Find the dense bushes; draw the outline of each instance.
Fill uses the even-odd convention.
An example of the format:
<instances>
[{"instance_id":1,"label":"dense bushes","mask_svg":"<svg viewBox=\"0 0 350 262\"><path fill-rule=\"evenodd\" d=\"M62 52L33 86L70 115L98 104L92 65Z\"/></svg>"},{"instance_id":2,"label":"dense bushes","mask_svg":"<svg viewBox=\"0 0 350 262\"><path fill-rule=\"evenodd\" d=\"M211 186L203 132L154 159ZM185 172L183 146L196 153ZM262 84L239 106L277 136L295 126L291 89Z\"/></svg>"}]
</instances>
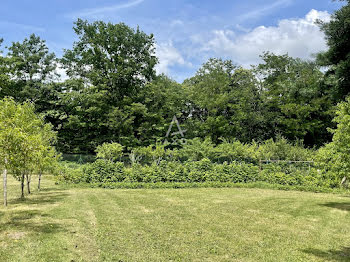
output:
<instances>
[{"instance_id":1,"label":"dense bushes","mask_svg":"<svg viewBox=\"0 0 350 262\"><path fill-rule=\"evenodd\" d=\"M82 182L105 187L118 187L116 183L128 184L131 188L130 183L143 184L176 183L187 183L191 184L202 183L261 183L265 183L286 186L304 186L312 188L334 188L339 187L341 178L338 173L329 170L318 163L320 157L326 155L306 148L299 144L291 144L283 138L275 140L270 140L260 143L243 144L238 141L224 141L216 146L208 139L204 140L196 139L191 140L180 149L169 150L162 144L157 144L153 146L132 149L129 155L130 162L121 162L115 161L121 158L121 150L118 149L118 157L104 157L92 163L79 166L66 167L60 176L61 180L76 183ZM311 160L316 159L316 165L309 162L290 163L289 160ZM260 162L261 159L276 160L287 160L283 161ZM104 147L115 146L112 144L104 144Z\"/></svg>"},{"instance_id":2,"label":"dense bushes","mask_svg":"<svg viewBox=\"0 0 350 262\"><path fill-rule=\"evenodd\" d=\"M309 170L297 169L291 169L287 170L280 166L275 164L265 165L261 171L258 166L253 164L234 162L230 163L224 162L223 164L213 163L207 158L198 161L187 161L183 163L175 161L162 161L158 164L154 163L147 165L135 164L131 166L126 166L121 162L115 162L100 159L93 163L84 165L79 168L73 169L66 169L66 173L60 176L61 179L72 183L78 183L82 182L97 185L104 186L116 183L205 183L211 182L222 183L244 183L263 182L288 186L299 186L316 187L333 188L338 187L340 182L332 172L322 172L313 168Z\"/></svg>"},{"instance_id":3,"label":"dense bushes","mask_svg":"<svg viewBox=\"0 0 350 262\"><path fill-rule=\"evenodd\" d=\"M275 140L272 139L259 143L254 142L247 144L242 143L236 140L231 141L224 139L220 144L216 145L208 138L204 139L196 138L188 140L181 148L169 149L163 144L158 143L152 146L135 148L129 150L130 153L125 153L129 156L129 160L128 164L133 164L138 163L151 165L152 163L159 164L162 160L171 161L178 161L182 162L193 161L199 161L203 159L208 159L214 163L222 163L226 162L230 163L235 161L247 163L253 163L258 164L260 160L312 160L314 155L315 151L310 149L306 149L301 143L291 143L283 137L279 137Z\"/></svg>"},{"instance_id":4,"label":"dense bushes","mask_svg":"<svg viewBox=\"0 0 350 262\"><path fill-rule=\"evenodd\" d=\"M98 159L93 163L84 165L78 168L73 168L65 166L65 171L60 175L60 179L74 183L84 182L89 183L129 182L143 182L147 183L166 182L206 182L210 181L221 182L252 182L258 180L258 167L251 164L240 163L234 162L230 164L217 164L213 163L208 159L203 159L199 161L190 161L183 163L172 161L173 162L161 161L158 165L154 163L150 165L146 165L136 164L126 168L122 162L114 162L107 160Z\"/></svg>"}]
</instances>

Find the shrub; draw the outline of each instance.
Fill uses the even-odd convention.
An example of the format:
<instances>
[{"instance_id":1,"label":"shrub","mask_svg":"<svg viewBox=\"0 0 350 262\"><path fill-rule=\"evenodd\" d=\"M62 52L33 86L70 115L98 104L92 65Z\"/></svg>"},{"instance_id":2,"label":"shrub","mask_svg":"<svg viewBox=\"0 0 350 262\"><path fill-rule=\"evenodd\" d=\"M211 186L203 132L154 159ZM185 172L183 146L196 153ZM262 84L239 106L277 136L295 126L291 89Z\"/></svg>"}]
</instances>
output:
<instances>
[{"instance_id":1,"label":"shrub","mask_svg":"<svg viewBox=\"0 0 350 262\"><path fill-rule=\"evenodd\" d=\"M291 144L288 140L282 137L277 137L276 141L272 139L267 140L259 145L257 150L256 157L257 159L270 160L298 160L303 161L308 160L312 160L314 153L312 150L304 148L304 146L299 142L294 143L296 144Z\"/></svg>"},{"instance_id":2,"label":"shrub","mask_svg":"<svg viewBox=\"0 0 350 262\"><path fill-rule=\"evenodd\" d=\"M126 168L124 169L125 175L125 181L128 182L142 182L143 180L144 175L143 172L143 167L142 165L137 163L137 164L132 165L132 167Z\"/></svg>"},{"instance_id":3,"label":"shrub","mask_svg":"<svg viewBox=\"0 0 350 262\"><path fill-rule=\"evenodd\" d=\"M163 160L165 160L171 150L166 150L164 145L160 143L156 143L156 145L155 146L151 145L147 147L140 147L132 149L130 155L129 153L129 158L131 162L131 164L134 164L142 162L144 164L150 164L155 163L157 166Z\"/></svg>"},{"instance_id":4,"label":"shrub","mask_svg":"<svg viewBox=\"0 0 350 262\"><path fill-rule=\"evenodd\" d=\"M223 143L219 144L216 148L216 153L218 162L222 162L226 161L230 163L234 161L238 161L242 162L242 161L251 163L252 162L258 162L256 161L256 157L255 155L257 150L257 146L255 143L249 144L244 144L239 141L235 140L234 141L230 141L226 139L223 139Z\"/></svg>"},{"instance_id":5,"label":"shrub","mask_svg":"<svg viewBox=\"0 0 350 262\"><path fill-rule=\"evenodd\" d=\"M308 166L308 168L283 162L267 164L263 165L263 170L259 171L258 165L251 163L246 163L247 159L257 159L258 154L254 155L253 151L259 147L260 152L257 153L280 158L290 158L287 148L291 149L293 146L284 142L284 140L275 142L272 140L259 146L255 144L251 145L245 145L238 142L229 143L226 141L223 147L217 146L221 149L214 152L211 148L201 155L191 151L194 145L198 146L198 140L185 149L194 154L190 158L200 159L198 160L189 160L181 162L178 157L171 157L176 160L170 161L169 152L176 155L180 150L165 150L163 146L140 148L139 154L143 151L144 157L149 159L149 164L143 164L135 162L130 167L125 167L123 163L102 159L98 159L94 163L80 166L73 171L68 168L61 177L64 180L74 183L84 182L101 185L120 183L207 183L251 183L258 182L288 186L304 186L312 188L319 187L335 188L339 186L340 178L336 172L321 170ZM219 158L224 156L224 152L228 147L232 152L226 152L224 157L229 157L229 162L218 163L213 163L211 159L203 156L208 154L212 159ZM277 148L285 152L275 155ZM232 161L238 156L242 162ZM297 156L300 157L306 152L302 152ZM293 153L295 157L297 153Z\"/></svg>"},{"instance_id":6,"label":"shrub","mask_svg":"<svg viewBox=\"0 0 350 262\"><path fill-rule=\"evenodd\" d=\"M177 160L188 161L188 160L193 161L199 161L205 158L212 160L216 158L216 155L215 146L212 142L210 138L207 138L203 140L199 138L193 138L195 139L187 140L187 143L183 145L183 147L176 151L174 155Z\"/></svg>"},{"instance_id":7,"label":"shrub","mask_svg":"<svg viewBox=\"0 0 350 262\"><path fill-rule=\"evenodd\" d=\"M122 157L124 147L118 143L103 143L103 144L97 147L96 150L97 155L96 156L97 158L111 161L116 162Z\"/></svg>"},{"instance_id":8,"label":"shrub","mask_svg":"<svg viewBox=\"0 0 350 262\"><path fill-rule=\"evenodd\" d=\"M85 182L84 174L83 170L85 166L74 163L65 162L61 162L57 172L55 172L58 180L76 184L78 183Z\"/></svg>"},{"instance_id":9,"label":"shrub","mask_svg":"<svg viewBox=\"0 0 350 262\"><path fill-rule=\"evenodd\" d=\"M124 180L125 179L124 164L120 162L116 162L116 163L109 160L99 159L94 162L95 163L88 164L84 167L83 171L85 179L85 182L90 183L103 182L101 183L108 182L120 182Z\"/></svg>"}]
</instances>

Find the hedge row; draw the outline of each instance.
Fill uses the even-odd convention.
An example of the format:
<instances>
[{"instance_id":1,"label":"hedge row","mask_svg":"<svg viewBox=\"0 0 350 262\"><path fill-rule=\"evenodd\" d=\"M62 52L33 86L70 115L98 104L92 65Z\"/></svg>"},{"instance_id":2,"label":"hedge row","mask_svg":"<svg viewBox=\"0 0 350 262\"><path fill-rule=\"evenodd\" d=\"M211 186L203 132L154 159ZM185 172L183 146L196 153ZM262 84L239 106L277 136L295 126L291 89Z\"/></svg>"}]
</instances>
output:
<instances>
[{"instance_id":1,"label":"hedge row","mask_svg":"<svg viewBox=\"0 0 350 262\"><path fill-rule=\"evenodd\" d=\"M312 168L308 171L295 169L288 172L276 165L265 165L263 170L259 170L258 166L251 164L234 162L229 164L225 163L221 164L213 163L208 159L203 159L199 161L188 161L184 163L166 161L162 161L158 164L146 165L137 164L127 167L121 162L115 162L99 159L93 163L84 165L79 168L69 168L60 174L60 179L72 183L88 183L102 186L117 183L202 183L212 182L229 183L242 183L265 182L271 184L294 186L321 187L326 188L335 188L339 186L339 178L330 172L324 173Z\"/></svg>"}]
</instances>

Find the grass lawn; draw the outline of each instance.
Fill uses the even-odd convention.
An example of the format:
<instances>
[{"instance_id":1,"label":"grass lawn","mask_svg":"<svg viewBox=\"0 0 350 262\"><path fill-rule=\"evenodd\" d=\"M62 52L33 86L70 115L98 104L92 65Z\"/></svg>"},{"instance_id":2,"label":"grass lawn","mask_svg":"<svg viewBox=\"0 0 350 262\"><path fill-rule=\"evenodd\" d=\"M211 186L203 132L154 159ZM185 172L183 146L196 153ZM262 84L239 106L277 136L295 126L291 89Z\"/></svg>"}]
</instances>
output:
<instances>
[{"instance_id":1,"label":"grass lawn","mask_svg":"<svg viewBox=\"0 0 350 262\"><path fill-rule=\"evenodd\" d=\"M0 261L166 261L350 261L350 197L345 195L293 192L273 190L228 188L162 189L112 190L108 189L70 188L54 185L53 181L44 178L42 193L35 192L25 200L18 200L19 186L15 180L9 180L10 199L8 208L0 207Z\"/></svg>"}]
</instances>

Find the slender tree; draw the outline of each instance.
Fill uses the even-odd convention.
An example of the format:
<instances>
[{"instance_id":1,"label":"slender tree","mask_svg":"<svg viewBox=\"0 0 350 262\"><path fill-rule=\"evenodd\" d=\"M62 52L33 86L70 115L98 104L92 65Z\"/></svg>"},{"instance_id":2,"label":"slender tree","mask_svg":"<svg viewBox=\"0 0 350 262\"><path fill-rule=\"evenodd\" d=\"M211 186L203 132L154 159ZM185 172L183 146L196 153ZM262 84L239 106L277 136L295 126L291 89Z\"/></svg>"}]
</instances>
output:
<instances>
[{"instance_id":1,"label":"slender tree","mask_svg":"<svg viewBox=\"0 0 350 262\"><path fill-rule=\"evenodd\" d=\"M12 99L6 98L0 101L0 161L1 165L4 169L4 187L6 187L6 178L7 170L11 171L14 177L20 181L21 185L21 197L24 198L24 193L25 179L27 179L27 185L28 193L30 193L30 181L32 172L36 169L38 154L43 147L48 147L50 142L49 138L54 136L51 130L51 125L45 124L42 118L35 114L33 103L28 103L18 104Z\"/></svg>"}]
</instances>

